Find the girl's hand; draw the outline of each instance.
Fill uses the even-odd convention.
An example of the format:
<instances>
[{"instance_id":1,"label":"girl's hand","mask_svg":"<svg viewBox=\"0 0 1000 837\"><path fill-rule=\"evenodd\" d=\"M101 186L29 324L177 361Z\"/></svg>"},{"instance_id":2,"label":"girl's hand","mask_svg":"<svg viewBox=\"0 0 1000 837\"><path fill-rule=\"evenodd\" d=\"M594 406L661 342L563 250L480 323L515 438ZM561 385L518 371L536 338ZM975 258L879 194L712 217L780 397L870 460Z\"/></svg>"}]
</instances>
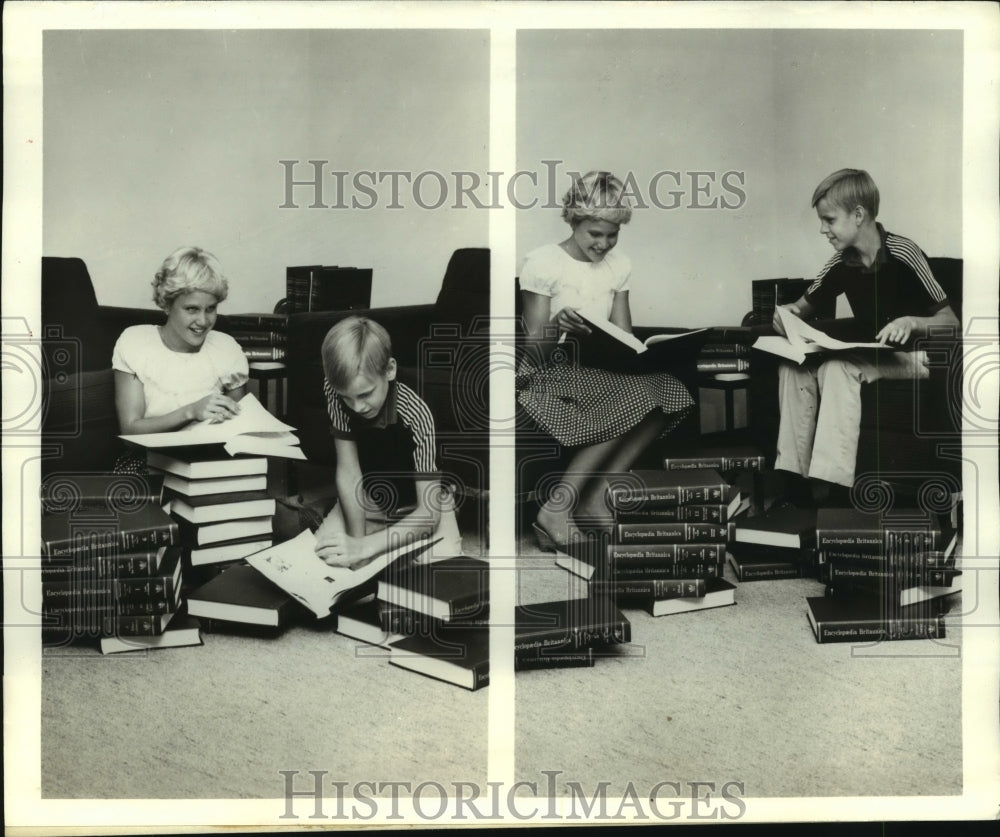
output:
<instances>
[{"instance_id":1,"label":"girl's hand","mask_svg":"<svg viewBox=\"0 0 1000 837\"><path fill-rule=\"evenodd\" d=\"M562 332L587 334L591 333L591 329L575 309L569 307L565 307L556 314L553 320Z\"/></svg>"},{"instance_id":2,"label":"girl's hand","mask_svg":"<svg viewBox=\"0 0 1000 837\"><path fill-rule=\"evenodd\" d=\"M371 557L364 548L362 539L350 536L343 532L335 532L328 535L317 535L315 551L318 556L331 566L344 567L353 569L368 562Z\"/></svg>"},{"instance_id":3,"label":"girl's hand","mask_svg":"<svg viewBox=\"0 0 1000 837\"><path fill-rule=\"evenodd\" d=\"M230 419L239 413L239 404L227 396L219 393L213 393L192 404L189 409L192 420L201 421L207 420L214 424Z\"/></svg>"},{"instance_id":4,"label":"girl's hand","mask_svg":"<svg viewBox=\"0 0 1000 837\"><path fill-rule=\"evenodd\" d=\"M910 338L914 330L915 325L911 317L905 316L893 320L881 329L876 336L877 341L884 344L888 343L892 343L900 345L905 344Z\"/></svg>"}]
</instances>

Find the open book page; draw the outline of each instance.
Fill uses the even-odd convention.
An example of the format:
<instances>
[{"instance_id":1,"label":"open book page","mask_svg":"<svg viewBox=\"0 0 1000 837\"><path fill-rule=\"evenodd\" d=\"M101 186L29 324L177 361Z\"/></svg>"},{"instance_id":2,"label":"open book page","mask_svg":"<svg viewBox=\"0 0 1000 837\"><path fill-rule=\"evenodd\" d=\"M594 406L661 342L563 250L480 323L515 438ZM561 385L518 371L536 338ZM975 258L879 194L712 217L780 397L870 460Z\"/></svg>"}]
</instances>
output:
<instances>
[{"instance_id":1,"label":"open book page","mask_svg":"<svg viewBox=\"0 0 1000 837\"><path fill-rule=\"evenodd\" d=\"M845 342L832 337L806 323L785 309L779 307L775 310L788 337L774 335L762 336L755 341L753 348L771 353L801 364L809 354L844 351L856 349L891 349L895 348L878 342Z\"/></svg>"},{"instance_id":2,"label":"open book page","mask_svg":"<svg viewBox=\"0 0 1000 837\"><path fill-rule=\"evenodd\" d=\"M223 444L241 434L252 433L284 433L294 430L292 426L282 422L266 410L253 393L248 393L239 402L240 410L239 414L222 422L214 423L207 421L194 422L179 431L144 434L121 435L121 439L150 448L180 446L202 444Z\"/></svg>"},{"instance_id":3,"label":"open book page","mask_svg":"<svg viewBox=\"0 0 1000 837\"><path fill-rule=\"evenodd\" d=\"M273 583L294 597L320 618L328 616L341 597L372 579L394 562L406 556L414 556L424 551L439 539L426 538L402 545L375 558L367 564L355 569L328 566L315 552L316 540L315 534L307 529L291 540L248 556L245 560Z\"/></svg>"},{"instance_id":4,"label":"open book page","mask_svg":"<svg viewBox=\"0 0 1000 837\"><path fill-rule=\"evenodd\" d=\"M643 342L635 337L595 311L580 308L577 313L592 327L598 329L615 338L638 353L644 352L651 346L659 343L686 338L707 331L706 327L684 332L652 335Z\"/></svg>"},{"instance_id":5,"label":"open book page","mask_svg":"<svg viewBox=\"0 0 1000 837\"><path fill-rule=\"evenodd\" d=\"M261 456L271 456L302 460L306 459L305 455L299 446L299 439L291 432L277 432L275 433L252 433L239 435L225 443L224 448L230 455L245 454Z\"/></svg>"}]
</instances>

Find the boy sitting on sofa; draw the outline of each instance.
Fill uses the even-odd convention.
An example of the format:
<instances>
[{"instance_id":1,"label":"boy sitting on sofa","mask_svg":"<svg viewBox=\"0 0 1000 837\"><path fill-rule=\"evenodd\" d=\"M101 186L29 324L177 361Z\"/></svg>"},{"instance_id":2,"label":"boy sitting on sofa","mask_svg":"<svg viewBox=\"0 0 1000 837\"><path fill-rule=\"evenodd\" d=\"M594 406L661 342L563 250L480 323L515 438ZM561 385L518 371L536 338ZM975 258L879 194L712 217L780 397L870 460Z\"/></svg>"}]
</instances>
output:
<instances>
[{"instance_id":1,"label":"boy sitting on sofa","mask_svg":"<svg viewBox=\"0 0 1000 837\"><path fill-rule=\"evenodd\" d=\"M871 177L864 170L842 169L828 176L816 187L811 201L821 222L820 231L837 251L798 301L781 307L805 320L821 306L845 292L863 338L902 348L912 339L927 336L935 326L958 326L957 318L918 245L907 238L887 231L877 220L879 192ZM782 363L779 369L780 421L775 468L808 480L808 486L798 485L798 496L816 504L845 502L854 481L861 415L861 384L881 379L925 378L929 375L924 351L900 351L880 353L877 360L855 355L833 357L817 365ZM776 311L773 324L778 333L785 334Z\"/></svg>"},{"instance_id":2,"label":"boy sitting on sofa","mask_svg":"<svg viewBox=\"0 0 1000 837\"><path fill-rule=\"evenodd\" d=\"M441 539L431 550L434 559L461 554L462 546L451 494L442 484L436 464L434 419L427 405L411 388L396 379L397 368L387 330L367 317L350 316L334 325L324 339L321 350L325 376L324 390L332 425L337 460L335 478L338 499L316 532L316 553L330 565L357 567L397 546L430 534Z\"/></svg>"}]
</instances>

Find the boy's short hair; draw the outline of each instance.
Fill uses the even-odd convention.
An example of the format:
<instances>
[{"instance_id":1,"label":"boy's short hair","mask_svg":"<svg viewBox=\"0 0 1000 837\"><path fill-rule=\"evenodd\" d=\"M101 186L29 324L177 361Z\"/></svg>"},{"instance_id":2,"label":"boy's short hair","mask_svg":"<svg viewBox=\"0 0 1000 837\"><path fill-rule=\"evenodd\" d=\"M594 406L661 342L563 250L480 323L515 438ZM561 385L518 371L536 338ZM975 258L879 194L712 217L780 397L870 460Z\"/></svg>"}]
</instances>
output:
<instances>
[{"instance_id":1,"label":"boy's short hair","mask_svg":"<svg viewBox=\"0 0 1000 837\"><path fill-rule=\"evenodd\" d=\"M814 190L811 206L815 208L819 202L825 197L832 203L848 212L853 211L856 206L862 206L873 220L877 217L879 206L879 191L870 175L863 170L845 168L837 171L825 178Z\"/></svg>"},{"instance_id":2,"label":"boy's short hair","mask_svg":"<svg viewBox=\"0 0 1000 837\"><path fill-rule=\"evenodd\" d=\"M373 377L386 375L392 355L391 339L385 328L369 318L353 315L338 322L329 330L322 343L321 354L325 376L334 389L346 389L360 373Z\"/></svg>"},{"instance_id":3,"label":"boy's short hair","mask_svg":"<svg viewBox=\"0 0 1000 837\"><path fill-rule=\"evenodd\" d=\"M155 275L153 283L153 299L158 308L169 312L174 300L181 295L196 291L202 291L214 296L218 302L224 301L228 294L228 282L216 257L198 247L184 246L176 250L166 258Z\"/></svg>"},{"instance_id":4,"label":"boy's short hair","mask_svg":"<svg viewBox=\"0 0 1000 837\"><path fill-rule=\"evenodd\" d=\"M563 205L562 218L573 227L586 220L603 221L619 225L630 222L632 207L624 193L623 182L608 171L591 171L580 178L576 178L562 200Z\"/></svg>"}]
</instances>

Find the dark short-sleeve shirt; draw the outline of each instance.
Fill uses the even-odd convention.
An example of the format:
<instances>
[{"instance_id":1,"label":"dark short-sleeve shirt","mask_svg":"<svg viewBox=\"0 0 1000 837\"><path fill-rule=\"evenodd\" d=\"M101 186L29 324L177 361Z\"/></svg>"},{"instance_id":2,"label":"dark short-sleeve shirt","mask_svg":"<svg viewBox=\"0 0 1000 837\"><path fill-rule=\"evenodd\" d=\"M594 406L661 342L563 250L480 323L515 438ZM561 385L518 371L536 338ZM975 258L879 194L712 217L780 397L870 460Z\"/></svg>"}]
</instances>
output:
<instances>
[{"instance_id":1,"label":"dark short-sleeve shirt","mask_svg":"<svg viewBox=\"0 0 1000 837\"><path fill-rule=\"evenodd\" d=\"M436 463L436 445L434 419L426 403L408 386L398 381L392 381L383 407L375 418L367 420L348 409L326 381L324 386L333 437L355 441L362 473L362 484L370 500L386 513L412 506L416 503L415 484L416 480L435 480L441 478Z\"/></svg>"},{"instance_id":2,"label":"dark short-sleeve shirt","mask_svg":"<svg viewBox=\"0 0 1000 837\"><path fill-rule=\"evenodd\" d=\"M878 223L882 244L872 265L866 268L853 248L836 253L824 267L805 293L808 303L819 306L830 303L842 293L846 294L854 316L872 337L889 322L901 316L931 316L949 304L947 296L933 275L925 255L914 242L904 237L888 232Z\"/></svg>"}]
</instances>

